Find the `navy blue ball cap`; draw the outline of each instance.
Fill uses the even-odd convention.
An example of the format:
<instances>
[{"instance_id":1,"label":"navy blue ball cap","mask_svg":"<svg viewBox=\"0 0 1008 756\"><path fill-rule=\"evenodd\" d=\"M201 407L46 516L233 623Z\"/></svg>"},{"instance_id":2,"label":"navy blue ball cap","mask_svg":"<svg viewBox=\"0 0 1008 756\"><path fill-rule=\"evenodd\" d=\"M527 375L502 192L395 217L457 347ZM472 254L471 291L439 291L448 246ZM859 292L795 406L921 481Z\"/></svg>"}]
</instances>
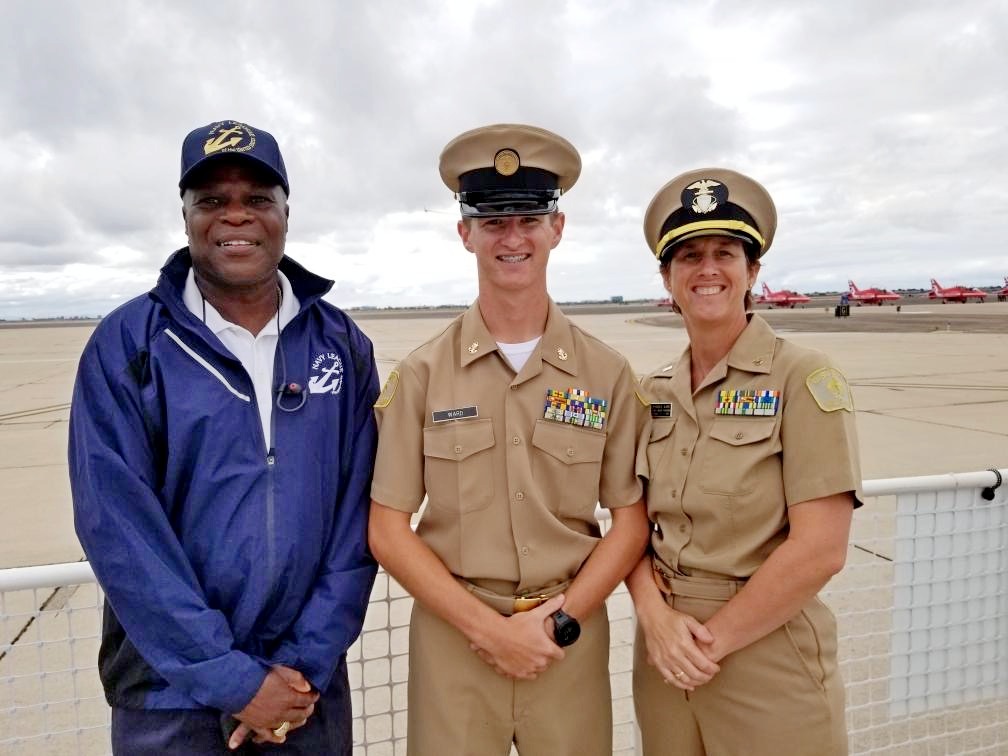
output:
<instances>
[{"instance_id":1,"label":"navy blue ball cap","mask_svg":"<svg viewBox=\"0 0 1008 756\"><path fill-rule=\"evenodd\" d=\"M275 138L267 132L238 121L227 120L217 122L192 130L184 139L181 152L181 171L179 185L180 191L184 191L195 171L210 161L223 157L248 159L266 170L289 196L289 185L283 158Z\"/></svg>"}]
</instances>

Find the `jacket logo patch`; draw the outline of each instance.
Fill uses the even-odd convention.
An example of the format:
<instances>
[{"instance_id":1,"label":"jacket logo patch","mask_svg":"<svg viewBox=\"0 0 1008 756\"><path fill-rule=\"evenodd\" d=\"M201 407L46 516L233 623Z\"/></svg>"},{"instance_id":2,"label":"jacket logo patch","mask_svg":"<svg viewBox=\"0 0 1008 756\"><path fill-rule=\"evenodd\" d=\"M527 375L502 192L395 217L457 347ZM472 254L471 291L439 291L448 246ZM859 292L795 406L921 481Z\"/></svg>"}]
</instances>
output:
<instances>
[{"instance_id":1,"label":"jacket logo patch","mask_svg":"<svg viewBox=\"0 0 1008 756\"><path fill-rule=\"evenodd\" d=\"M341 391L343 383L343 366L339 355L334 352L326 352L316 356L311 365L311 373L308 383L308 391L313 394L328 394L337 395Z\"/></svg>"}]
</instances>

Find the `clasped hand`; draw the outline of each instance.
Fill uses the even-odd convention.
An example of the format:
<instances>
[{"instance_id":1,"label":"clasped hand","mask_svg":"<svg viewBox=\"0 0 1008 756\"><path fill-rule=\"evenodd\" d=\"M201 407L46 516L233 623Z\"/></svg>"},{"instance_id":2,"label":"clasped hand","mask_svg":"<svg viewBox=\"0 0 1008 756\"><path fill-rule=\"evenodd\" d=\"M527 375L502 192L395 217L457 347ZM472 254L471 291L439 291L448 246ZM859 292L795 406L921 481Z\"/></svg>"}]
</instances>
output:
<instances>
[{"instance_id":1,"label":"clasped hand","mask_svg":"<svg viewBox=\"0 0 1008 756\"><path fill-rule=\"evenodd\" d=\"M313 691L310 683L300 672L284 665L277 665L270 670L253 699L239 712L233 715L240 723L229 739L228 746L232 750L237 749L251 734L255 743L285 743L287 733L278 736L273 731L285 722L289 723L288 733L303 726L314 711L314 705L320 695Z\"/></svg>"},{"instance_id":2,"label":"clasped hand","mask_svg":"<svg viewBox=\"0 0 1008 756\"><path fill-rule=\"evenodd\" d=\"M551 615L563 606L565 595L559 594L530 611L515 614L502 619L480 644L471 643L470 647L499 674L512 679L533 680L554 662L564 658L564 650L555 643L552 634L553 621Z\"/></svg>"},{"instance_id":3,"label":"clasped hand","mask_svg":"<svg viewBox=\"0 0 1008 756\"><path fill-rule=\"evenodd\" d=\"M710 681L721 668L707 653L714 639L708 628L692 616L676 610L662 603L656 613L647 616L639 615L638 619L644 636L649 663L656 668L666 682L680 689L692 691L697 687Z\"/></svg>"}]
</instances>

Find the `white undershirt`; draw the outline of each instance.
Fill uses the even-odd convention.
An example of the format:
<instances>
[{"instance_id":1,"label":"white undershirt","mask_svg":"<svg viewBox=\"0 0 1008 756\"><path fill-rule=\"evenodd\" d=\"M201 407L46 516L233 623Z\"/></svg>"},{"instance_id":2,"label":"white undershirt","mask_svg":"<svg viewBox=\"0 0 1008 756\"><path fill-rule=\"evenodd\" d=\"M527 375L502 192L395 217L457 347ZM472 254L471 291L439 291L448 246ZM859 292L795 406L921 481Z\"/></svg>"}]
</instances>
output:
<instances>
[{"instance_id":1,"label":"white undershirt","mask_svg":"<svg viewBox=\"0 0 1008 756\"><path fill-rule=\"evenodd\" d=\"M520 372L522 368L535 349L541 339L541 335L529 341L518 343L507 343L497 342L498 347L516 372Z\"/></svg>"},{"instance_id":2,"label":"white undershirt","mask_svg":"<svg viewBox=\"0 0 1008 756\"><path fill-rule=\"evenodd\" d=\"M292 320L299 310L299 302L293 293L289 280L283 273L278 271L278 278L281 290L281 302L278 317L273 317L255 337L245 328L224 319L209 302L205 302L195 281L194 272L190 269L183 293L183 303L198 319L203 320L205 303L205 324L220 340L229 351L240 361L252 380L266 447L270 444L270 421L276 394L274 382L274 361L279 332Z\"/></svg>"}]
</instances>

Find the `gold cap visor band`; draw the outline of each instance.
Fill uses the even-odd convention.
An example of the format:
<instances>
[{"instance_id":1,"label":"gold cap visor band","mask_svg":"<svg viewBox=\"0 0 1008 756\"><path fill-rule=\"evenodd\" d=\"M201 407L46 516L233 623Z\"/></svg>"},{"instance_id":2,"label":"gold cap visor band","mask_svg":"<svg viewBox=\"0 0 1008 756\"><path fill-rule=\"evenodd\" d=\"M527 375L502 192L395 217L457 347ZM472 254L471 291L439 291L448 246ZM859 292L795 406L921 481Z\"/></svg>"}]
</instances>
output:
<instances>
[{"instance_id":1,"label":"gold cap visor band","mask_svg":"<svg viewBox=\"0 0 1008 756\"><path fill-rule=\"evenodd\" d=\"M659 259L668 244L682 236L705 230L737 231L742 232L753 238L759 244L761 252L765 244L763 236L754 228L743 221L729 220L713 220L709 221L700 221L684 225L671 230L661 237L656 245L654 254Z\"/></svg>"}]
</instances>

